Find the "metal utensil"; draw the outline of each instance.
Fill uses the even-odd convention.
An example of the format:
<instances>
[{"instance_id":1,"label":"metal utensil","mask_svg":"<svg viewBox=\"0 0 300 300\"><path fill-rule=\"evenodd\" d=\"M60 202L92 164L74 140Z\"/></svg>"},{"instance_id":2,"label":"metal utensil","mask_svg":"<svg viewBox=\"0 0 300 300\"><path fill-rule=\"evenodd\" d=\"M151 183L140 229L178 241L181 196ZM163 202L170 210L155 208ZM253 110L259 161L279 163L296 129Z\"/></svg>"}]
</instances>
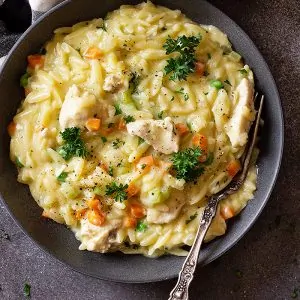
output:
<instances>
[{"instance_id":1,"label":"metal utensil","mask_svg":"<svg viewBox=\"0 0 300 300\"><path fill-rule=\"evenodd\" d=\"M259 107L255 121L252 126L254 129L251 137L248 142L245 153L242 169L233 179L229 185L224 189L210 198L206 207L205 208L201 218L194 242L186 259L179 274L177 283L170 294L169 300L188 300L188 289L193 277L197 264L199 254L202 243L212 221L212 220L216 213L218 204L221 200L236 192L243 184L247 175L249 169L251 156L255 145L259 126L262 108L263 107L264 95L259 97ZM255 101L257 97L259 94L255 94Z\"/></svg>"}]
</instances>

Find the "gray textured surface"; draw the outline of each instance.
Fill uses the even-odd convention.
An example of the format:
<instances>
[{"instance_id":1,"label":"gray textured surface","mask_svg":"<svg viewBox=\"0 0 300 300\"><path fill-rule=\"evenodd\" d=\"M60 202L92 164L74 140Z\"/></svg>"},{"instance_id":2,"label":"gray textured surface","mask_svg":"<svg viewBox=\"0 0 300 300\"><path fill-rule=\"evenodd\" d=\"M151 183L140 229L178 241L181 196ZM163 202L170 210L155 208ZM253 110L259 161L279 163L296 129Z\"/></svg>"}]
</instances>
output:
<instances>
[{"instance_id":1,"label":"gray textured surface","mask_svg":"<svg viewBox=\"0 0 300 300\"><path fill-rule=\"evenodd\" d=\"M191 299L289 299L295 287L300 289L299 254L300 247L299 222L300 179L299 147L300 109L299 99L300 91L300 41L299 37L300 25L300 0L223 0L210 1L230 16L246 31L256 44L266 59L276 80L283 102L286 124L286 142L284 159L278 183L266 208L253 228L231 251L210 265L198 271L192 287ZM136 284L132 285L106 282L84 276L72 271L51 258L40 250L24 235L11 219L0 203L0 299L23 299L23 282L28 281L32 287L32 299L101 299L105 300L116 299L166 299L174 281L151 284ZM2 229L10 236L10 240L4 239Z\"/></svg>"}]
</instances>

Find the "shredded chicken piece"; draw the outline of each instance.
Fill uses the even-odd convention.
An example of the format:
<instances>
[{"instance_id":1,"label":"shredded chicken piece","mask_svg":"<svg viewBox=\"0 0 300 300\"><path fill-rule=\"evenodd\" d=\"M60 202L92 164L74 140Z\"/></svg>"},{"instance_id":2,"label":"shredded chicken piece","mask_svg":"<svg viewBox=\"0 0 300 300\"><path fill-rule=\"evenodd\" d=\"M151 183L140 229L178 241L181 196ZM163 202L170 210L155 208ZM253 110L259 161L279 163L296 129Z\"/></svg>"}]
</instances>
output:
<instances>
[{"instance_id":1,"label":"shredded chicken piece","mask_svg":"<svg viewBox=\"0 0 300 300\"><path fill-rule=\"evenodd\" d=\"M86 246L87 250L99 252L103 253L108 251L113 245L117 244L116 238L116 234L122 223L122 220L111 220L110 223L103 226L96 226L88 222L88 220L83 220L82 224L82 228L80 234L85 241L86 239Z\"/></svg>"},{"instance_id":2,"label":"shredded chicken piece","mask_svg":"<svg viewBox=\"0 0 300 300\"><path fill-rule=\"evenodd\" d=\"M108 75L107 75L104 81L103 88L105 91L110 92L115 92L119 90L123 84L120 76L115 74L110 74Z\"/></svg>"},{"instance_id":3,"label":"shredded chicken piece","mask_svg":"<svg viewBox=\"0 0 300 300\"><path fill-rule=\"evenodd\" d=\"M179 214L185 202L185 196L183 192L181 191L174 190L171 197L170 198L167 202L163 204L159 204L154 207L150 208L147 209L147 222L150 223L159 224L163 224L168 223L175 219Z\"/></svg>"},{"instance_id":4,"label":"shredded chicken piece","mask_svg":"<svg viewBox=\"0 0 300 300\"><path fill-rule=\"evenodd\" d=\"M88 118L92 118L95 113L96 109L96 100L95 96L86 92L81 92L76 85L72 85L66 94L60 113L59 119L59 123L62 129L72 127L76 127L83 128Z\"/></svg>"},{"instance_id":5,"label":"shredded chicken piece","mask_svg":"<svg viewBox=\"0 0 300 300\"><path fill-rule=\"evenodd\" d=\"M138 136L142 138L149 144L157 151L166 154L170 154L174 152L178 152L179 148L179 137L175 130L174 124L170 117L168 117L163 120L138 120L134 122L127 124L127 129L129 134Z\"/></svg>"},{"instance_id":6,"label":"shredded chicken piece","mask_svg":"<svg viewBox=\"0 0 300 300\"><path fill-rule=\"evenodd\" d=\"M254 117L254 104L253 97L254 91L253 87L251 83L248 79L244 78L241 82L237 88L238 95L239 101L234 110L231 117L226 126L227 134L230 140L233 147L244 146L247 142L249 129Z\"/></svg>"}]
</instances>

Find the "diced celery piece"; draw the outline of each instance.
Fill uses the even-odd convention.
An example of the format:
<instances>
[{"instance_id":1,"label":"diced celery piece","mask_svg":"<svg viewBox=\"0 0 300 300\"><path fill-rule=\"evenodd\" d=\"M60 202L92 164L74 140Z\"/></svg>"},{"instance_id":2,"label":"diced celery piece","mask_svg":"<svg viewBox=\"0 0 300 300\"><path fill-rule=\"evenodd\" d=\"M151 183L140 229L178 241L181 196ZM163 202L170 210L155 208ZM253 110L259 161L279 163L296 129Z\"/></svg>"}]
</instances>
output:
<instances>
[{"instance_id":1,"label":"diced celery piece","mask_svg":"<svg viewBox=\"0 0 300 300\"><path fill-rule=\"evenodd\" d=\"M80 194L80 190L77 188L73 187L68 183L63 183L61 186L61 190L62 192L67 198L74 199Z\"/></svg>"},{"instance_id":2,"label":"diced celery piece","mask_svg":"<svg viewBox=\"0 0 300 300\"><path fill-rule=\"evenodd\" d=\"M130 113L134 112L138 109L137 108L131 94L130 90L127 90L123 93L122 98L120 105L120 109L127 115L130 115Z\"/></svg>"},{"instance_id":3,"label":"diced celery piece","mask_svg":"<svg viewBox=\"0 0 300 300\"><path fill-rule=\"evenodd\" d=\"M96 195L103 196L105 195L105 187L97 186L94 188L94 192Z\"/></svg>"},{"instance_id":4,"label":"diced celery piece","mask_svg":"<svg viewBox=\"0 0 300 300\"><path fill-rule=\"evenodd\" d=\"M155 188L149 192L148 195L148 200L152 205L155 204L161 203L165 201L169 196L170 195L169 190L164 190L166 191L159 189L161 188Z\"/></svg>"},{"instance_id":5,"label":"diced celery piece","mask_svg":"<svg viewBox=\"0 0 300 300\"><path fill-rule=\"evenodd\" d=\"M132 96L130 90L126 90L123 94L122 100L124 104L125 103L128 104L128 103L132 103L133 101Z\"/></svg>"}]
</instances>

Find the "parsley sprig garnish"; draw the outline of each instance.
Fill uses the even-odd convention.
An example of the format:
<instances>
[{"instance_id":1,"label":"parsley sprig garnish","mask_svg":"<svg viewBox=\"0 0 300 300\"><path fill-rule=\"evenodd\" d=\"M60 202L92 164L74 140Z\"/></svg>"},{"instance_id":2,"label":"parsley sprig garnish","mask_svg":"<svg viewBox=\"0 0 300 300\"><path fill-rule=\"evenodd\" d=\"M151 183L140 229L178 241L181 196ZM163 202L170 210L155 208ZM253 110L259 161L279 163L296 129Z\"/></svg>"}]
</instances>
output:
<instances>
[{"instance_id":1,"label":"parsley sprig garnish","mask_svg":"<svg viewBox=\"0 0 300 300\"><path fill-rule=\"evenodd\" d=\"M62 132L60 132L61 137L62 136L64 143L60 148L59 146L58 153L66 160L68 160L73 157L87 157L88 153L88 151L84 142L81 138L80 135L80 129L76 127L70 127L72 128L67 128Z\"/></svg>"},{"instance_id":2,"label":"parsley sprig garnish","mask_svg":"<svg viewBox=\"0 0 300 300\"><path fill-rule=\"evenodd\" d=\"M167 60L167 64L164 69L166 75L171 73L170 80L186 80L187 76L195 71L195 64L196 60L195 53L195 49L199 44L201 40L201 36L200 34L197 36L192 36L188 37L184 35L180 36L176 39L173 39L169 36L163 46L166 50L166 54L170 54L176 52L180 54L177 58L171 58Z\"/></svg>"},{"instance_id":3,"label":"parsley sprig garnish","mask_svg":"<svg viewBox=\"0 0 300 300\"><path fill-rule=\"evenodd\" d=\"M213 158L211 154L208 156L207 160L203 163L199 162L199 158L203 153L202 149L198 148L188 148L182 151L177 152L172 155L171 160L173 163L173 168L176 172L176 179L183 179L188 182L195 180L204 173L205 166L211 163Z\"/></svg>"},{"instance_id":4,"label":"parsley sprig garnish","mask_svg":"<svg viewBox=\"0 0 300 300\"><path fill-rule=\"evenodd\" d=\"M176 39L172 39L169 35L164 45L163 46L166 50L166 54L169 54L174 52L178 52L182 54L186 53L185 51L189 52L194 51L194 48L196 48L200 42L201 38L201 36L192 36L188 37L184 35L180 36Z\"/></svg>"},{"instance_id":5,"label":"parsley sprig garnish","mask_svg":"<svg viewBox=\"0 0 300 300\"><path fill-rule=\"evenodd\" d=\"M127 199L127 193L126 191L128 187L128 184L122 185L124 184L119 184L119 185L115 182L109 183L106 187L105 195L110 196L111 196L116 200L114 201L122 202Z\"/></svg>"}]
</instances>

